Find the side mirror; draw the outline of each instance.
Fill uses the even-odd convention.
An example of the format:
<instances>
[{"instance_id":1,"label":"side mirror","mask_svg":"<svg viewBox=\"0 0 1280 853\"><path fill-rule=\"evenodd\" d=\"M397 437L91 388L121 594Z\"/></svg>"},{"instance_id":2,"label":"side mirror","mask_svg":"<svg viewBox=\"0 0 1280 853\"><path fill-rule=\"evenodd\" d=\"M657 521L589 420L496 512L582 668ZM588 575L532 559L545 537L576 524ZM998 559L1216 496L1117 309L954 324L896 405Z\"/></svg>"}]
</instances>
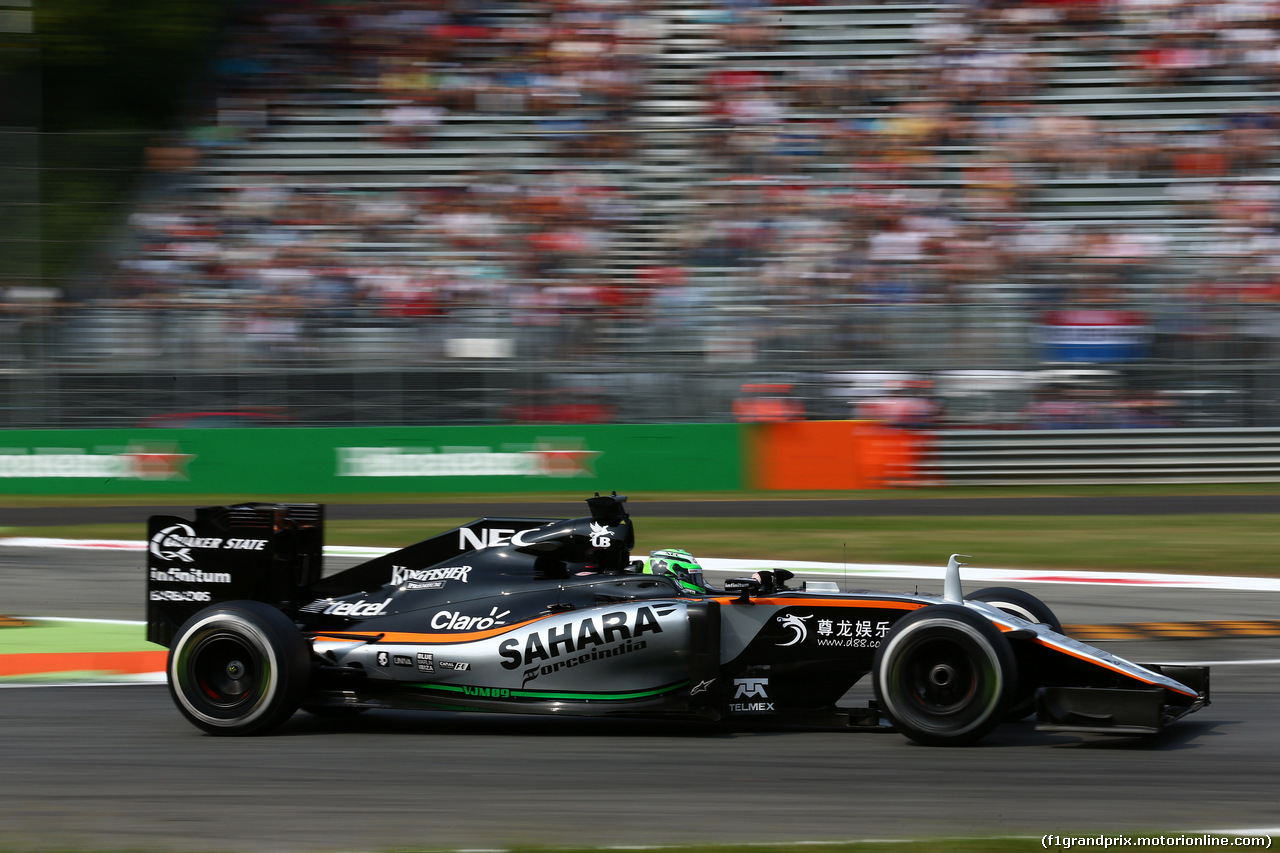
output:
<instances>
[{"instance_id":1,"label":"side mirror","mask_svg":"<svg viewBox=\"0 0 1280 853\"><path fill-rule=\"evenodd\" d=\"M761 582L758 578L742 577L725 580L724 590L730 594L735 594L739 596L734 603L750 603L750 597L758 592L761 587Z\"/></svg>"}]
</instances>

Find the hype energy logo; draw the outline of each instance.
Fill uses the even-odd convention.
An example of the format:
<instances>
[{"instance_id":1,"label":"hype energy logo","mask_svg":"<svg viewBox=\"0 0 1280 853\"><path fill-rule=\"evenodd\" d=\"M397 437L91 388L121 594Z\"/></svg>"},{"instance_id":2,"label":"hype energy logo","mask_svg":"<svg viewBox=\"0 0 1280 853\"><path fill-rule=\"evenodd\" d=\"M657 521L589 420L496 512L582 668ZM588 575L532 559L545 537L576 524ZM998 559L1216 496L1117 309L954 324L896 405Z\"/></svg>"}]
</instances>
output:
<instances>
[{"instance_id":1,"label":"hype energy logo","mask_svg":"<svg viewBox=\"0 0 1280 853\"><path fill-rule=\"evenodd\" d=\"M157 447L132 445L122 449L46 448L0 448L0 478L63 479L69 478L155 480L187 479L185 467L195 456L180 452L176 446Z\"/></svg>"},{"instance_id":2,"label":"hype energy logo","mask_svg":"<svg viewBox=\"0 0 1280 853\"><path fill-rule=\"evenodd\" d=\"M533 446L496 449L489 447L337 447L337 477L471 477L504 476L563 478L595 475L593 460L601 453L587 449L583 439L549 439L537 441Z\"/></svg>"}]
</instances>

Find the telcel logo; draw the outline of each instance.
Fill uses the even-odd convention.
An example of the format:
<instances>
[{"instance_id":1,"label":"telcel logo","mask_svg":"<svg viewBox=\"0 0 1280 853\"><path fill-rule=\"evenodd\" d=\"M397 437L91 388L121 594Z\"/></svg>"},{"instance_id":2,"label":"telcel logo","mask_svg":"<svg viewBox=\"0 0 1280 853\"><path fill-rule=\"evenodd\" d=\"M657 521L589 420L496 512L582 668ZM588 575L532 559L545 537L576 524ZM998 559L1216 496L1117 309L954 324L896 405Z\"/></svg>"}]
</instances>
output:
<instances>
[{"instance_id":1,"label":"telcel logo","mask_svg":"<svg viewBox=\"0 0 1280 853\"><path fill-rule=\"evenodd\" d=\"M392 598L388 598L380 602L368 602L363 599L355 602L342 602L331 605L323 611L327 615L334 615L365 618L375 616L382 615Z\"/></svg>"}]
</instances>

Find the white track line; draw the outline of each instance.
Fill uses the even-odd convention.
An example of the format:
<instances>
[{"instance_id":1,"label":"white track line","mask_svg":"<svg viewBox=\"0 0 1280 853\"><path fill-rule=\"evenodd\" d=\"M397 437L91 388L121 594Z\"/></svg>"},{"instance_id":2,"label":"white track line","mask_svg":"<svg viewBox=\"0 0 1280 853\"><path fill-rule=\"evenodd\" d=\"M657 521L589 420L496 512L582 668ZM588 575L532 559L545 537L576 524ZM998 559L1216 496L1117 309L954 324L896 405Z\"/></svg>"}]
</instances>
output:
<instances>
[{"instance_id":1,"label":"white track line","mask_svg":"<svg viewBox=\"0 0 1280 853\"><path fill-rule=\"evenodd\" d=\"M1050 583L1106 585L1138 587L1280 592L1280 578L1216 576L1156 573L1015 569L986 569L969 566L964 569L965 580L1004 583ZM758 559L701 558L702 566L713 571L740 572L777 568L828 576L864 578L899 578L943 580L945 567L898 564L878 564L814 562ZM0 538L0 547L54 548L145 551L145 542L114 540L85 540L21 537ZM325 555L370 559L390 553L396 549L330 545L324 548Z\"/></svg>"}]
</instances>

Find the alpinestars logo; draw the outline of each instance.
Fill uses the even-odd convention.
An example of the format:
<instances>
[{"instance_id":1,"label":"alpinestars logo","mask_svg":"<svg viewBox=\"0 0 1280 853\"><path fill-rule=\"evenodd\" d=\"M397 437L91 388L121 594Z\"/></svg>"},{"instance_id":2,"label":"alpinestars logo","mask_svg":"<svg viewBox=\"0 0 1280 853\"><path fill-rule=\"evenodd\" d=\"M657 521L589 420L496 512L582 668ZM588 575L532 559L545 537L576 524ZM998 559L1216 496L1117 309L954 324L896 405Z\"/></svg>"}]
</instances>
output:
<instances>
[{"instance_id":1,"label":"alpinestars logo","mask_svg":"<svg viewBox=\"0 0 1280 853\"><path fill-rule=\"evenodd\" d=\"M792 646L805 641L808 635L808 630L805 624L805 620L812 619L812 615L801 617L791 614L776 617L782 625L793 632L792 636L789 641L775 644L783 647Z\"/></svg>"}]
</instances>

